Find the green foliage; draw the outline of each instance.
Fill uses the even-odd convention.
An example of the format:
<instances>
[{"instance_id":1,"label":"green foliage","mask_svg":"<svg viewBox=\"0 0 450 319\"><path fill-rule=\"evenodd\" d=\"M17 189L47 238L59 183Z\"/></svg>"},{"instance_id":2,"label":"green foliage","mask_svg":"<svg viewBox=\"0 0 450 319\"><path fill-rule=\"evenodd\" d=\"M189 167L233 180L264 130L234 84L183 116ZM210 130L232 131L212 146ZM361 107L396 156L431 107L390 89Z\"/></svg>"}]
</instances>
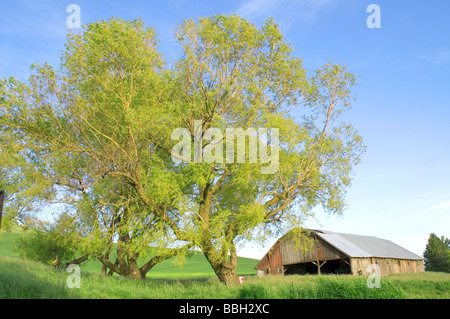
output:
<instances>
[{"instance_id":1,"label":"green foliage","mask_svg":"<svg viewBox=\"0 0 450 319\"><path fill-rule=\"evenodd\" d=\"M433 233L430 234L426 248L424 252L424 264L427 271L437 271L450 273L450 240L441 236L441 239Z\"/></svg>"},{"instance_id":2,"label":"green foliage","mask_svg":"<svg viewBox=\"0 0 450 319\"><path fill-rule=\"evenodd\" d=\"M28 160L26 155L22 153L26 141L9 129L0 130L0 189L5 191L3 206L2 223L2 230L10 231L18 227L25 229L40 226L42 223L36 218L35 214L39 212L45 204L52 200L52 194L51 183L42 176L37 168L29 165Z\"/></svg>"},{"instance_id":3,"label":"green foliage","mask_svg":"<svg viewBox=\"0 0 450 319\"><path fill-rule=\"evenodd\" d=\"M278 128L280 133L279 166L275 174L261 174L261 164L242 163L201 165L193 163L180 166L186 175L195 171L194 188L200 218L196 224L201 229L207 227L205 231L198 232L196 243L206 243L202 248L216 255L216 259L226 259L227 254L219 254L224 251L231 251L238 241L257 237L264 240L270 232L270 225L274 224L284 232L301 224L302 217L309 213L314 206L321 205L332 213L341 214L345 207L345 189L351 182L350 174L353 166L357 164L364 149L360 137L352 126L339 121L339 116L350 107L351 88L355 83L355 76L346 70L345 65L326 64L312 76L308 78L301 59L291 56L292 48L284 39L277 25L270 18L260 30L246 20L236 16L215 16L185 21L177 29L177 38L183 49L183 54L177 65L179 89L178 97L184 106L183 115L179 117L180 127L187 127L192 131L192 119L204 119L203 131L210 127L217 127L223 131L230 127ZM302 115L294 118L289 113L294 108ZM214 205L201 200L210 196L214 199ZM218 255L205 246L216 247Z\"/></svg>"},{"instance_id":4,"label":"green foliage","mask_svg":"<svg viewBox=\"0 0 450 319\"><path fill-rule=\"evenodd\" d=\"M89 24L79 33L69 33L59 72L46 63L33 65L31 77L23 83L13 78L0 80L0 131L5 134L0 159L3 163L13 153L21 160L0 179L13 184L14 179L23 179L23 197L34 203L63 203L65 211L54 234L60 239L76 243L78 251L107 261L115 239L119 268L114 271L128 275L148 246L158 247L161 258L167 257L167 248L179 248L180 261L190 246L198 246L216 270L229 269L233 274L237 265L236 245L251 238L265 239L275 231L285 231L301 225L303 219L317 205L334 214L342 214L353 167L359 162L364 149L361 138L353 127L341 120L341 115L350 108L351 92L356 77L342 65L328 63L309 76L301 59L292 55L293 47L287 43L274 19L268 19L261 28L235 15L218 15L183 21L177 28L175 36L181 49L180 56L169 70L157 48L157 36L154 29L145 26L142 20L126 21L116 18ZM177 142L170 138L175 128L185 128L194 136L195 121L201 121L202 136L209 127L224 131L228 128L278 128L279 144L273 136L258 139L279 155L270 174L263 173L268 163L231 162L173 163L171 150ZM211 147L211 141L204 139L201 145L202 152ZM33 180L38 185L35 190L29 187ZM246 148L244 159L249 159L250 151ZM190 139L193 151L195 139Z\"/></svg>"},{"instance_id":5,"label":"green foliage","mask_svg":"<svg viewBox=\"0 0 450 319\"><path fill-rule=\"evenodd\" d=\"M67 263L71 261L75 258L76 250L72 247L66 245L58 240L58 237L51 231L41 231L34 229L20 237L17 241L17 246L20 256L26 259L43 263L48 265L52 264L56 267L65 267Z\"/></svg>"}]
</instances>

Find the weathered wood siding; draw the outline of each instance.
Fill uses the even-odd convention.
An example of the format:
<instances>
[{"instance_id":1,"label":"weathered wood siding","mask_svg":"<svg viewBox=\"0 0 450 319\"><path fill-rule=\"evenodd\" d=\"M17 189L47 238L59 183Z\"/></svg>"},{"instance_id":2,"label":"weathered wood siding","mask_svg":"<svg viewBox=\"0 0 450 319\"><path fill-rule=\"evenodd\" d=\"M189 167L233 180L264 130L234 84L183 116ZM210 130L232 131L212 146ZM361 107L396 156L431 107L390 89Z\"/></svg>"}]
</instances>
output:
<instances>
[{"instance_id":1,"label":"weathered wood siding","mask_svg":"<svg viewBox=\"0 0 450 319\"><path fill-rule=\"evenodd\" d=\"M355 275L370 275L374 272L368 267L372 264L378 265L382 276L391 274L408 273L417 273L424 272L424 267L423 260L412 260L395 258L373 257L359 258L353 257L351 258L313 233L312 231L308 236L301 239L302 245L299 245L297 241L288 234L279 239L272 247L269 251L260 261L256 267L258 275L267 274L283 274L287 268L287 273L306 272L311 273L311 265L318 260L321 262L326 261L341 260L341 264L334 262L327 263L322 269L329 272L349 272L348 262L350 262L351 272Z\"/></svg>"},{"instance_id":2,"label":"weathered wood siding","mask_svg":"<svg viewBox=\"0 0 450 319\"><path fill-rule=\"evenodd\" d=\"M293 240L288 237L282 239L280 245L281 257L283 265L289 265L308 262L322 261L327 260L335 260L347 258L344 254L339 251L318 237L317 239L312 233L309 237L312 243L306 246L310 247L300 247Z\"/></svg>"},{"instance_id":3,"label":"weathered wood siding","mask_svg":"<svg viewBox=\"0 0 450 319\"><path fill-rule=\"evenodd\" d=\"M350 259L352 274L357 275L369 275L373 273L372 270L368 272L367 269L369 265L374 264L378 265L380 268L381 275L384 276L391 274L410 273L417 273L424 272L424 266L422 260L411 260L403 259L385 258L371 257L369 258L352 258Z\"/></svg>"},{"instance_id":4,"label":"weathered wood siding","mask_svg":"<svg viewBox=\"0 0 450 319\"><path fill-rule=\"evenodd\" d=\"M257 265L255 268L265 274L274 274L272 275L278 274L282 275L284 271L280 251L280 241L277 241L271 249L261 260Z\"/></svg>"}]
</instances>

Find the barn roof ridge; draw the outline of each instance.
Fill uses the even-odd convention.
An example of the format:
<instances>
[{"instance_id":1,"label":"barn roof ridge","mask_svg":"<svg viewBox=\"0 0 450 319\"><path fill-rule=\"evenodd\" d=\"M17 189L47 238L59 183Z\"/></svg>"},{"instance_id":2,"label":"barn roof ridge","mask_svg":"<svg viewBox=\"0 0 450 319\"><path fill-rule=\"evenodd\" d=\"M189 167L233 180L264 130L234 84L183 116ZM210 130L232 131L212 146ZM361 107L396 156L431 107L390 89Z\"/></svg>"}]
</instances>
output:
<instances>
[{"instance_id":1,"label":"barn roof ridge","mask_svg":"<svg viewBox=\"0 0 450 319\"><path fill-rule=\"evenodd\" d=\"M303 228L304 230L315 233L322 239L349 257L361 257L363 258L368 257L391 258L401 259L422 260L423 258L417 255L397 244L389 240L374 236L370 236L353 234L336 232L326 230Z\"/></svg>"}]
</instances>

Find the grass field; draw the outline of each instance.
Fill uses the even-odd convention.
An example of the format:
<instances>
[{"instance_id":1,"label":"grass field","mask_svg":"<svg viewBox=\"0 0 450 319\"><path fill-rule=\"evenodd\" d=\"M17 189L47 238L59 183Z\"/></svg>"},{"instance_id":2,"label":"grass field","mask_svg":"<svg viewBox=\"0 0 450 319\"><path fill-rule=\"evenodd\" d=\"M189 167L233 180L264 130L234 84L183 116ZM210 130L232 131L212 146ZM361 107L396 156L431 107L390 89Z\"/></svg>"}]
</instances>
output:
<instances>
[{"instance_id":1,"label":"grass field","mask_svg":"<svg viewBox=\"0 0 450 319\"><path fill-rule=\"evenodd\" d=\"M147 273L147 278L152 279L183 279L196 278L215 277L214 271L202 253L194 253L186 257L186 262L181 265L175 260L175 258L164 261L156 265L151 271ZM20 232L0 232L0 256L20 257L18 252L15 247L15 241L23 234ZM239 263L237 271L238 275L244 275L255 274L255 267L259 260L243 257L239 257ZM99 274L103 265L96 259L92 259L82 263L80 266L82 273Z\"/></svg>"},{"instance_id":2,"label":"grass field","mask_svg":"<svg viewBox=\"0 0 450 319\"><path fill-rule=\"evenodd\" d=\"M158 264L146 274L146 278L151 279L185 279L196 278L215 277L215 273L203 254L199 252L194 252L187 256L185 263L179 264L175 258L164 261ZM239 257L239 262L237 271L238 275L253 275L256 271L254 268L258 262L258 260L243 257ZM96 274L100 273L102 266L101 262L96 259L92 259L85 262L80 265L81 271Z\"/></svg>"},{"instance_id":3,"label":"grass field","mask_svg":"<svg viewBox=\"0 0 450 319\"><path fill-rule=\"evenodd\" d=\"M67 280L70 274L62 270L56 270L49 266L19 258L14 248L14 240L21 235L17 233L0 233L0 298L67 299L89 298L116 299L159 298L170 299L210 299L221 298L232 299L236 298L243 299L365 299L373 298L380 299L404 299L415 298L450 299L450 274L429 272L418 274L392 275L381 279L381 288L368 289L365 277L357 277L349 275L264 276L260 277L254 276L255 259L240 258L238 273L245 276L245 284L237 287L227 287L219 283L211 268L201 254L195 254L189 258L182 269L169 260L157 266L148 273L146 281L135 281L117 277L106 277L99 275L100 265L92 261L81 268L81 277L80 288L67 288Z\"/></svg>"},{"instance_id":4,"label":"grass field","mask_svg":"<svg viewBox=\"0 0 450 319\"><path fill-rule=\"evenodd\" d=\"M214 271L207 261L204 255L199 252L194 252L186 257L186 262L180 264L174 259L169 259L158 264L146 274L146 278L151 279L187 279L215 277ZM255 267L258 261L254 259L242 257L239 257L239 262L237 271L238 275L251 275L255 274ZM93 259L85 262L80 265L81 271L93 274L99 274L101 270L102 266L101 262L95 259Z\"/></svg>"}]
</instances>

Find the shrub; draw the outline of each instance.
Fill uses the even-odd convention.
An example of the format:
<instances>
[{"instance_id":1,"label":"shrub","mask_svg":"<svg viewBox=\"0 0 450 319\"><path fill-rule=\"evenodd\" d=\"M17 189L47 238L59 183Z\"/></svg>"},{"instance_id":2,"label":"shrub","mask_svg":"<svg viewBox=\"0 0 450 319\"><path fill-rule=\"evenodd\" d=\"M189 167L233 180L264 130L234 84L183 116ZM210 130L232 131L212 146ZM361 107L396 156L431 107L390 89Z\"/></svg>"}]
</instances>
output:
<instances>
[{"instance_id":1,"label":"shrub","mask_svg":"<svg viewBox=\"0 0 450 319\"><path fill-rule=\"evenodd\" d=\"M61 243L52 231L43 231L34 229L17 240L17 246L19 254L22 257L34 261L38 261L47 264L51 264L58 268L62 266L74 259L74 251L68 246Z\"/></svg>"}]
</instances>

